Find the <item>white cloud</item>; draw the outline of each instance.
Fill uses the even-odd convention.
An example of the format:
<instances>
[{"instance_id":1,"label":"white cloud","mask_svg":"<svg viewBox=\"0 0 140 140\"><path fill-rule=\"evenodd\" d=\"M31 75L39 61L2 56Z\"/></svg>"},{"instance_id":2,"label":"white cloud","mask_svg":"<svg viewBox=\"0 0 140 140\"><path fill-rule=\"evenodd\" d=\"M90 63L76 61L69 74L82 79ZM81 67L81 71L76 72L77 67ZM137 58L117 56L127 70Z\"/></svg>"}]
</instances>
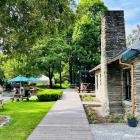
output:
<instances>
[{"instance_id":1,"label":"white cloud","mask_svg":"<svg viewBox=\"0 0 140 140\"><path fill-rule=\"evenodd\" d=\"M131 32L132 34L132 30L136 29L136 26L138 25L134 24L126 24L125 28L126 32L126 36L128 36Z\"/></svg>"}]
</instances>

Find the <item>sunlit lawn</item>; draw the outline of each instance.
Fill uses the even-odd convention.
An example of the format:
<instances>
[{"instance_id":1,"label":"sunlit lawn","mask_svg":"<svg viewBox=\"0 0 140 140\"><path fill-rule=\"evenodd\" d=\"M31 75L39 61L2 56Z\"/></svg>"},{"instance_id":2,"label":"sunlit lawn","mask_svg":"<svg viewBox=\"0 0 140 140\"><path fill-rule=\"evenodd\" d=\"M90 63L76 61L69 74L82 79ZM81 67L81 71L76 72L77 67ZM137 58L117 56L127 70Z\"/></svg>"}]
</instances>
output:
<instances>
[{"instance_id":1,"label":"sunlit lawn","mask_svg":"<svg viewBox=\"0 0 140 140\"><path fill-rule=\"evenodd\" d=\"M40 102L33 100L32 101L26 102L27 101L17 102L13 102L9 101L5 104L5 108L3 111L0 107L0 114L8 115L11 117L11 121L9 125L2 127L0 127L0 140L25 140L27 137L37 125L41 120L46 113L47 112L48 112L50 108L54 105L55 102Z\"/></svg>"}]
</instances>

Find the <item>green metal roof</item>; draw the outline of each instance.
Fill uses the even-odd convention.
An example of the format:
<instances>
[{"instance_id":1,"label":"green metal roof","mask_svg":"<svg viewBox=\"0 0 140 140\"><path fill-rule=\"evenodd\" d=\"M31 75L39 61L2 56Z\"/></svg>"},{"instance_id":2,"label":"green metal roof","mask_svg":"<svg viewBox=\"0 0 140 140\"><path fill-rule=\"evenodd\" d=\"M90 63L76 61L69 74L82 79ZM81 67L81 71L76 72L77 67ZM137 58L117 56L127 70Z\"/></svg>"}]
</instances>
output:
<instances>
[{"instance_id":1,"label":"green metal roof","mask_svg":"<svg viewBox=\"0 0 140 140\"><path fill-rule=\"evenodd\" d=\"M126 62L130 60L135 58L136 57L140 55L140 38L139 38L134 45L130 46L122 55L122 62Z\"/></svg>"}]
</instances>

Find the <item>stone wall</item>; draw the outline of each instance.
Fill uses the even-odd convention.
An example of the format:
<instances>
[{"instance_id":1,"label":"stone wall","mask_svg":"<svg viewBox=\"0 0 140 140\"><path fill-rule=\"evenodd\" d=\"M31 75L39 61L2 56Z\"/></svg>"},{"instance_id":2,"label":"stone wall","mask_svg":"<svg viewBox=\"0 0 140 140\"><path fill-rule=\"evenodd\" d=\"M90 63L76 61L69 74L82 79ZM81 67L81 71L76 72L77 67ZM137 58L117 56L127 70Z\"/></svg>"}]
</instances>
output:
<instances>
[{"instance_id":1,"label":"stone wall","mask_svg":"<svg viewBox=\"0 0 140 140\"><path fill-rule=\"evenodd\" d=\"M118 61L116 61L108 65L108 93L109 99L110 113L119 114L123 114L122 99L122 78L121 76L122 70L120 66Z\"/></svg>"},{"instance_id":2,"label":"stone wall","mask_svg":"<svg viewBox=\"0 0 140 140\"><path fill-rule=\"evenodd\" d=\"M136 114L138 117L140 121L140 57L136 59L135 58L134 65L134 90L135 96L136 110Z\"/></svg>"}]
</instances>

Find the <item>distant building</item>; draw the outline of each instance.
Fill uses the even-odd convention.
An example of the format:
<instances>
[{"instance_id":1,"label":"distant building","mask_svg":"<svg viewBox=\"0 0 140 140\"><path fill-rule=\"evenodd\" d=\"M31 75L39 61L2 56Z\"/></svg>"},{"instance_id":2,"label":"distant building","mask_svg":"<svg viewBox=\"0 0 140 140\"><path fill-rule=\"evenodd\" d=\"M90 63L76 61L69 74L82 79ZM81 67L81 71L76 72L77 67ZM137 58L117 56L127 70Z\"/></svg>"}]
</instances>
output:
<instances>
[{"instance_id":1,"label":"distant building","mask_svg":"<svg viewBox=\"0 0 140 140\"><path fill-rule=\"evenodd\" d=\"M95 73L95 89L96 97L101 101L102 107L102 111L101 111L104 116L111 114L109 113L122 114L127 114L127 113L132 111L136 113L139 117L140 119L140 39L138 38L134 45L129 47L130 48L126 48L125 30L124 21L124 15L123 11L107 11L102 18L101 37L101 64L91 70L90 71L90 72ZM132 108L132 103L135 103L135 107Z\"/></svg>"}]
</instances>

